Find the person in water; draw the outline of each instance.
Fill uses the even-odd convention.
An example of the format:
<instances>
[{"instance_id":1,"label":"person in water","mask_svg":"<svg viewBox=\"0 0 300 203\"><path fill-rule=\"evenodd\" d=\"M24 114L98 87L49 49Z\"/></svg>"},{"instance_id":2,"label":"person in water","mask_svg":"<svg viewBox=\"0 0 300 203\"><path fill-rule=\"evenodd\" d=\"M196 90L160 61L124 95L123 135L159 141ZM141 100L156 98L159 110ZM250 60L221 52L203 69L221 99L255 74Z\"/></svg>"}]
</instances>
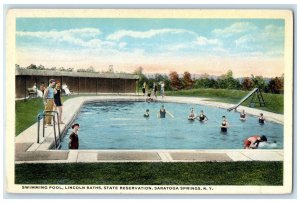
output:
<instances>
[{"instance_id":1,"label":"person in water","mask_svg":"<svg viewBox=\"0 0 300 203\"><path fill-rule=\"evenodd\" d=\"M257 149L259 145L260 142L267 142L267 137L265 135L259 136L260 135L255 135L253 136L248 138L244 140L244 149Z\"/></svg>"},{"instance_id":2,"label":"person in water","mask_svg":"<svg viewBox=\"0 0 300 203\"><path fill-rule=\"evenodd\" d=\"M240 120L246 120L246 114L244 109L240 114Z\"/></svg>"},{"instance_id":3,"label":"person in water","mask_svg":"<svg viewBox=\"0 0 300 203\"><path fill-rule=\"evenodd\" d=\"M202 121L207 121L208 119L206 115L205 115L203 110L201 110L200 115L196 117L200 120L198 121L204 122Z\"/></svg>"},{"instance_id":4,"label":"person in water","mask_svg":"<svg viewBox=\"0 0 300 203\"><path fill-rule=\"evenodd\" d=\"M191 111L188 117L188 120L194 120L196 117L194 113L194 109L192 108L191 107Z\"/></svg>"},{"instance_id":5,"label":"person in water","mask_svg":"<svg viewBox=\"0 0 300 203\"><path fill-rule=\"evenodd\" d=\"M223 120L220 127L221 128L221 132L227 132L228 127L228 123L225 116L222 117Z\"/></svg>"},{"instance_id":6,"label":"person in water","mask_svg":"<svg viewBox=\"0 0 300 203\"><path fill-rule=\"evenodd\" d=\"M69 149L78 149L79 147L78 131L80 126L78 125L80 124L76 123L72 125L73 132L70 134L69 139Z\"/></svg>"},{"instance_id":7,"label":"person in water","mask_svg":"<svg viewBox=\"0 0 300 203\"><path fill-rule=\"evenodd\" d=\"M149 111L149 109L146 109L146 112L144 113L144 117L147 118L150 116Z\"/></svg>"},{"instance_id":8,"label":"person in water","mask_svg":"<svg viewBox=\"0 0 300 203\"><path fill-rule=\"evenodd\" d=\"M170 116L174 118L174 116L164 108L164 105L162 105L157 115L157 117L161 118L165 118L166 117L166 113L170 115Z\"/></svg>"},{"instance_id":9,"label":"person in water","mask_svg":"<svg viewBox=\"0 0 300 203\"><path fill-rule=\"evenodd\" d=\"M258 120L260 124L264 124L265 123L265 119L262 112L261 114L260 112L260 115L258 119Z\"/></svg>"}]
</instances>

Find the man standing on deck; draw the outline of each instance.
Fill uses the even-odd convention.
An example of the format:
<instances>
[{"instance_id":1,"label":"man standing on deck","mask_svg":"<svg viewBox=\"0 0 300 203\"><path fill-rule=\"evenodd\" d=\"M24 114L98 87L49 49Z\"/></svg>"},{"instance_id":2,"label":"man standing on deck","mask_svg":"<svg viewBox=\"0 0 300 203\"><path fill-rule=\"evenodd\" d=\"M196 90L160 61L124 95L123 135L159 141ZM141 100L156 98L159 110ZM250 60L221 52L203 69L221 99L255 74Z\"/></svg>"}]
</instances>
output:
<instances>
[{"instance_id":1,"label":"man standing on deck","mask_svg":"<svg viewBox=\"0 0 300 203\"><path fill-rule=\"evenodd\" d=\"M56 89L54 89L55 85L56 84L54 79L50 79L49 82L49 86L45 89L43 99L44 101L45 111L49 111L53 111L54 105L54 94L56 94ZM48 113L46 112L45 120L45 124L50 125L52 125L51 118L51 113Z\"/></svg>"}]
</instances>

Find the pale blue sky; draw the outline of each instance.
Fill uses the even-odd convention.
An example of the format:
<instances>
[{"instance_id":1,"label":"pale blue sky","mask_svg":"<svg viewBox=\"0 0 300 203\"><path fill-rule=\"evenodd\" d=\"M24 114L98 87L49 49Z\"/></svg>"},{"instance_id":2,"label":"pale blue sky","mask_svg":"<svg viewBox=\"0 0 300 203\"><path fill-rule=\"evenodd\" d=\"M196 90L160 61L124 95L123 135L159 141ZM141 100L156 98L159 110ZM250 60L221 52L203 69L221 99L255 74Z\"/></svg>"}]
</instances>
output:
<instances>
[{"instance_id":1,"label":"pale blue sky","mask_svg":"<svg viewBox=\"0 0 300 203\"><path fill-rule=\"evenodd\" d=\"M244 60L254 64L268 65L272 60L277 63L283 58L284 38L284 20L278 19L114 19L80 18L18 18L16 28L17 32L16 41L18 64L23 65L34 63L40 63L49 66L66 66L78 68L82 66L91 66L101 70L112 64L120 71L132 72L135 66L142 65L146 72L155 72L159 70L166 72L170 71L171 65L176 70L186 69L193 66L193 70L200 73L213 68L220 72L223 68L219 67L225 59L227 67L231 64L230 59ZM235 69L238 65L234 61L232 67L226 68ZM204 62L202 61L216 59L215 63ZM176 60L187 62L179 65ZM198 68L194 66L200 64Z\"/></svg>"}]
</instances>

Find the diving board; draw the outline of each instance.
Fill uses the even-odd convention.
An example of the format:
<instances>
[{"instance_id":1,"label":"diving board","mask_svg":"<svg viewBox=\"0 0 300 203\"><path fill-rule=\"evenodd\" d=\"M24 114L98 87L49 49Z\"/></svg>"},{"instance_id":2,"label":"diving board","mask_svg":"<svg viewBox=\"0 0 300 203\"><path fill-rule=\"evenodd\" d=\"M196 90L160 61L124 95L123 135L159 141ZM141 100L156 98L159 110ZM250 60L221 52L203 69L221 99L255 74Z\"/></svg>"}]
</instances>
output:
<instances>
[{"instance_id":1,"label":"diving board","mask_svg":"<svg viewBox=\"0 0 300 203\"><path fill-rule=\"evenodd\" d=\"M226 110L230 111L237 108L239 106L250 97L252 96L252 98L249 104L249 106L252 106L255 102L256 104L255 99L255 97L256 95L259 101L260 106L264 106L265 105L265 101L264 101L263 97L259 88L255 88L250 92L247 95L241 99L239 103L238 103L232 107L231 107Z\"/></svg>"}]
</instances>

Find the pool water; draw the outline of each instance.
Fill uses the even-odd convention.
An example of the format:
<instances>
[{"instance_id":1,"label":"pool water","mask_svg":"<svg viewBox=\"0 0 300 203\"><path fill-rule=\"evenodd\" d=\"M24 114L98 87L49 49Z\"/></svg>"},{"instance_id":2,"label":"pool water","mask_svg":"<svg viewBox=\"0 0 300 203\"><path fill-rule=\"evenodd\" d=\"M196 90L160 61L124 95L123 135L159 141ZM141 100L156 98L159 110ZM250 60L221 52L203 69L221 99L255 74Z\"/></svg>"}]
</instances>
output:
<instances>
[{"instance_id":1,"label":"pool water","mask_svg":"<svg viewBox=\"0 0 300 203\"><path fill-rule=\"evenodd\" d=\"M263 125L259 125L257 117L247 115L247 121L240 121L238 112L229 112L225 109L201 105L170 103L164 103L165 109L174 115L174 119L167 114L165 118L157 118L157 114L162 104L159 102L155 103L137 102L97 102L83 105L75 122L80 123L79 136L79 149L243 149L243 140L253 135L266 135L268 139L269 144L261 144L259 148L278 149L283 149L283 125L268 121ZM197 120L190 122L187 118L190 112L192 106L196 115L199 115L203 109L209 120L203 123ZM229 124L228 132L224 133L219 130L223 115L225 115ZM72 131L71 127L63 138L62 149L68 149L69 136ZM144 118L145 109L149 109L150 117Z\"/></svg>"}]
</instances>

